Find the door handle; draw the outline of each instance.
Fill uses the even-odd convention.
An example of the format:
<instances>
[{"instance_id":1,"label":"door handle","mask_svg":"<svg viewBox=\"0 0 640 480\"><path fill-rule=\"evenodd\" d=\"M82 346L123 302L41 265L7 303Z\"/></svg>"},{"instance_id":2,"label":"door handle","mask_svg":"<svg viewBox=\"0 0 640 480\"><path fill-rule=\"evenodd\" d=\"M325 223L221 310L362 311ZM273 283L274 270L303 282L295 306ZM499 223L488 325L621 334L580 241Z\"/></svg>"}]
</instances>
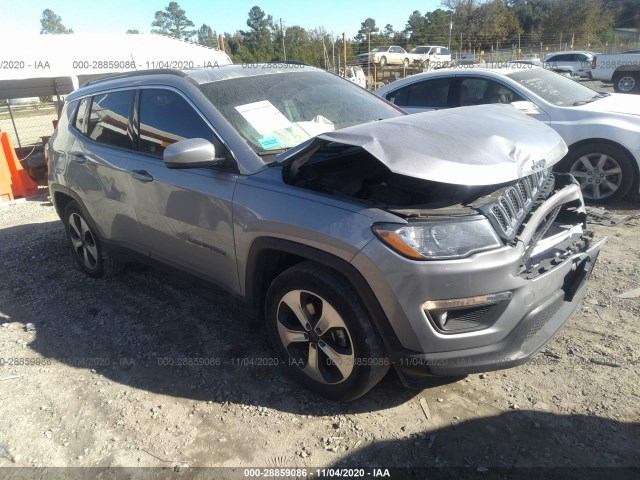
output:
<instances>
[{"instance_id":1,"label":"door handle","mask_svg":"<svg viewBox=\"0 0 640 480\"><path fill-rule=\"evenodd\" d=\"M69 154L72 160L80 164L83 164L87 162L87 159L84 154L77 152Z\"/></svg>"},{"instance_id":2,"label":"door handle","mask_svg":"<svg viewBox=\"0 0 640 480\"><path fill-rule=\"evenodd\" d=\"M130 173L132 177L140 181L145 182L150 182L154 180L154 177L145 170L131 170Z\"/></svg>"}]
</instances>

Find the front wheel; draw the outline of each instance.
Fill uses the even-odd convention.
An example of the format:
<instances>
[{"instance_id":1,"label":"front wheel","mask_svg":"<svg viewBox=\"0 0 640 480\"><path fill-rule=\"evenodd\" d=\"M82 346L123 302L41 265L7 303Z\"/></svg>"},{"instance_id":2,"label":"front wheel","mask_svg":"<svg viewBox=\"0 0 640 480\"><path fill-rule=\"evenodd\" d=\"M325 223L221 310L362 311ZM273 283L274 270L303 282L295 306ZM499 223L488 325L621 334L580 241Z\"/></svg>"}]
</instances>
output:
<instances>
[{"instance_id":1,"label":"front wheel","mask_svg":"<svg viewBox=\"0 0 640 480\"><path fill-rule=\"evenodd\" d=\"M306 387L330 399L338 401L351 401L363 395L382 379L389 367L390 363L365 310L361 305L356 292L346 280L332 271L311 262L304 262L288 269L275 279L268 290L265 308L266 323L270 338L284 364L285 371L295 380Z\"/></svg>"},{"instance_id":2,"label":"front wheel","mask_svg":"<svg viewBox=\"0 0 640 480\"><path fill-rule=\"evenodd\" d=\"M584 199L593 203L602 204L618 200L628 193L635 180L635 171L630 155L618 146L600 143L592 143L577 148L569 152L564 162L564 171L572 174L580 184Z\"/></svg>"},{"instance_id":3,"label":"front wheel","mask_svg":"<svg viewBox=\"0 0 640 480\"><path fill-rule=\"evenodd\" d=\"M640 74L635 74L631 72L622 72L624 73L617 74L613 80L614 91L618 93L632 93L636 91L640 90Z\"/></svg>"},{"instance_id":4,"label":"front wheel","mask_svg":"<svg viewBox=\"0 0 640 480\"><path fill-rule=\"evenodd\" d=\"M385 56L382 56L379 61L379 64L381 68L385 66L387 64L387 60Z\"/></svg>"},{"instance_id":5,"label":"front wheel","mask_svg":"<svg viewBox=\"0 0 640 480\"><path fill-rule=\"evenodd\" d=\"M404 68L408 68L409 66L409 59L405 58L403 62L403 66Z\"/></svg>"}]
</instances>

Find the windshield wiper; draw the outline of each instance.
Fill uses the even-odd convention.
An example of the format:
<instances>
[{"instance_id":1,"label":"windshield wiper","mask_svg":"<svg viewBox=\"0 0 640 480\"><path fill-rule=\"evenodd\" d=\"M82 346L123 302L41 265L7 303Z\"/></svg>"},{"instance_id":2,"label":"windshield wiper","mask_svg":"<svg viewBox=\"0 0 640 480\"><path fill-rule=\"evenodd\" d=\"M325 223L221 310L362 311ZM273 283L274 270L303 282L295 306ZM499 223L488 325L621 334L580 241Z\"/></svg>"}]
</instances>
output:
<instances>
[{"instance_id":1,"label":"windshield wiper","mask_svg":"<svg viewBox=\"0 0 640 480\"><path fill-rule=\"evenodd\" d=\"M593 102L599 99L604 98L610 95L609 93L601 92L599 92L591 98L587 100L573 102L572 106L578 106Z\"/></svg>"},{"instance_id":2,"label":"windshield wiper","mask_svg":"<svg viewBox=\"0 0 640 480\"><path fill-rule=\"evenodd\" d=\"M257 155L261 157L274 155L278 155L288 150L290 148L281 148L279 149L275 149L266 151L258 152L257 151Z\"/></svg>"}]
</instances>

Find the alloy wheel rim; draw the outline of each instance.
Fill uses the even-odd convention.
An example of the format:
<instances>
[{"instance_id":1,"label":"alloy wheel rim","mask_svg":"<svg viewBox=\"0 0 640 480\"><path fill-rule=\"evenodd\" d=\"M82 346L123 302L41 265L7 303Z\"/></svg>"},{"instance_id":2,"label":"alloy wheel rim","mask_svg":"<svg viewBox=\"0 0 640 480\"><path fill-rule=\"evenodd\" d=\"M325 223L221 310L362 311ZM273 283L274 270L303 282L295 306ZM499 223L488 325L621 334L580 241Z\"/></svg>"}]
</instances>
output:
<instances>
[{"instance_id":1,"label":"alloy wheel rim","mask_svg":"<svg viewBox=\"0 0 640 480\"><path fill-rule=\"evenodd\" d=\"M635 78L631 76L626 76L619 79L618 84L618 89L622 92L629 92L631 91L635 88L636 84Z\"/></svg>"},{"instance_id":2,"label":"alloy wheel rim","mask_svg":"<svg viewBox=\"0 0 640 480\"><path fill-rule=\"evenodd\" d=\"M69 233L74 252L85 267L92 270L97 267L98 259L98 251L94 236L85 220L78 213L72 213L69 218Z\"/></svg>"},{"instance_id":3,"label":"alloy wheel rim","mask_svg":"<svg viewBox=\"0 0 640 480\"><path fill-rule=\"evenodd\" d=\"M622 170L618 162L612 157L605 154L597 153L592 153L578 158L571 168L570 173L579 181L584 197L588 199L595 200L604 199L614 194L620 187L622 180Z\"/></svg>"},{"instance_id":4,"label":"alloy wheel rim","mask_svg":"<svg viewBox=\"0 0 640 480\"><path fill-rule=\"evenodd\" d=\"M281 342L288 354L290 364L298 366L307 376L318 382L326 384L338 384L349 378L353 370L355 354L352 339L344 320L329 302L314 293L302 290L292 290L281 298L277 311L277 326Z\"/></svg>"}]
</instances>

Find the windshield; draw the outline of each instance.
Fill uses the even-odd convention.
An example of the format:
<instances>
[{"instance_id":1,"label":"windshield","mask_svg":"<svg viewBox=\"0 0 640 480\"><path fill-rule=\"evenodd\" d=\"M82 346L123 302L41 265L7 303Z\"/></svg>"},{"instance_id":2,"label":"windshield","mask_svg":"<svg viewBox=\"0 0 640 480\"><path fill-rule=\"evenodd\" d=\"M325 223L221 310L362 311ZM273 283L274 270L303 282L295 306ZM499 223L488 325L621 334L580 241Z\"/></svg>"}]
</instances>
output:
<instances>
[{"instance_id":1,"label":"windshield","mask_svg":"<svg viewBox=\"0 0 640 480\"><path fill-rule=\"evenodd\" d=\"M431 47L414 47L410 52L410 53L421 54L427 54L431 49Z\"/></svg>"},{"instance_id":2,"label":"windshield","mask_svg":"<svg viewBox=\"0 0 640 480\"><path fill-rule=\"evenodd\" d=\"M601 96L601 94L574 81L566 77L542 68L531 68L507 74L509 77L546 101L557 106L576 106L593 101Z\"/></svg>"},{"instance_id":3,"label":"windshield","mask_svg":"<svg viewBox=\"0 0 640 480\"><path fill-rule=\"evenodd\" d=\"M390 46L381 46L376 48L375 47L372 51L371 49L372 54L374 52L387 52L390 48Z\"/></svg>"},{"instance_id":4,"label":"windshield","mask_svg":"<svg viewBox=\"0 0 640 480\"><path fill-rule=\"evenodd\" d=\"M256 75L213 82L200 85L201 91L258 154L272 154L295 146L319 134L359 124L404 115L399 110L358 86L329 73L316 71L297 71L293 72Z\"/></svg>"}]
</instances>

